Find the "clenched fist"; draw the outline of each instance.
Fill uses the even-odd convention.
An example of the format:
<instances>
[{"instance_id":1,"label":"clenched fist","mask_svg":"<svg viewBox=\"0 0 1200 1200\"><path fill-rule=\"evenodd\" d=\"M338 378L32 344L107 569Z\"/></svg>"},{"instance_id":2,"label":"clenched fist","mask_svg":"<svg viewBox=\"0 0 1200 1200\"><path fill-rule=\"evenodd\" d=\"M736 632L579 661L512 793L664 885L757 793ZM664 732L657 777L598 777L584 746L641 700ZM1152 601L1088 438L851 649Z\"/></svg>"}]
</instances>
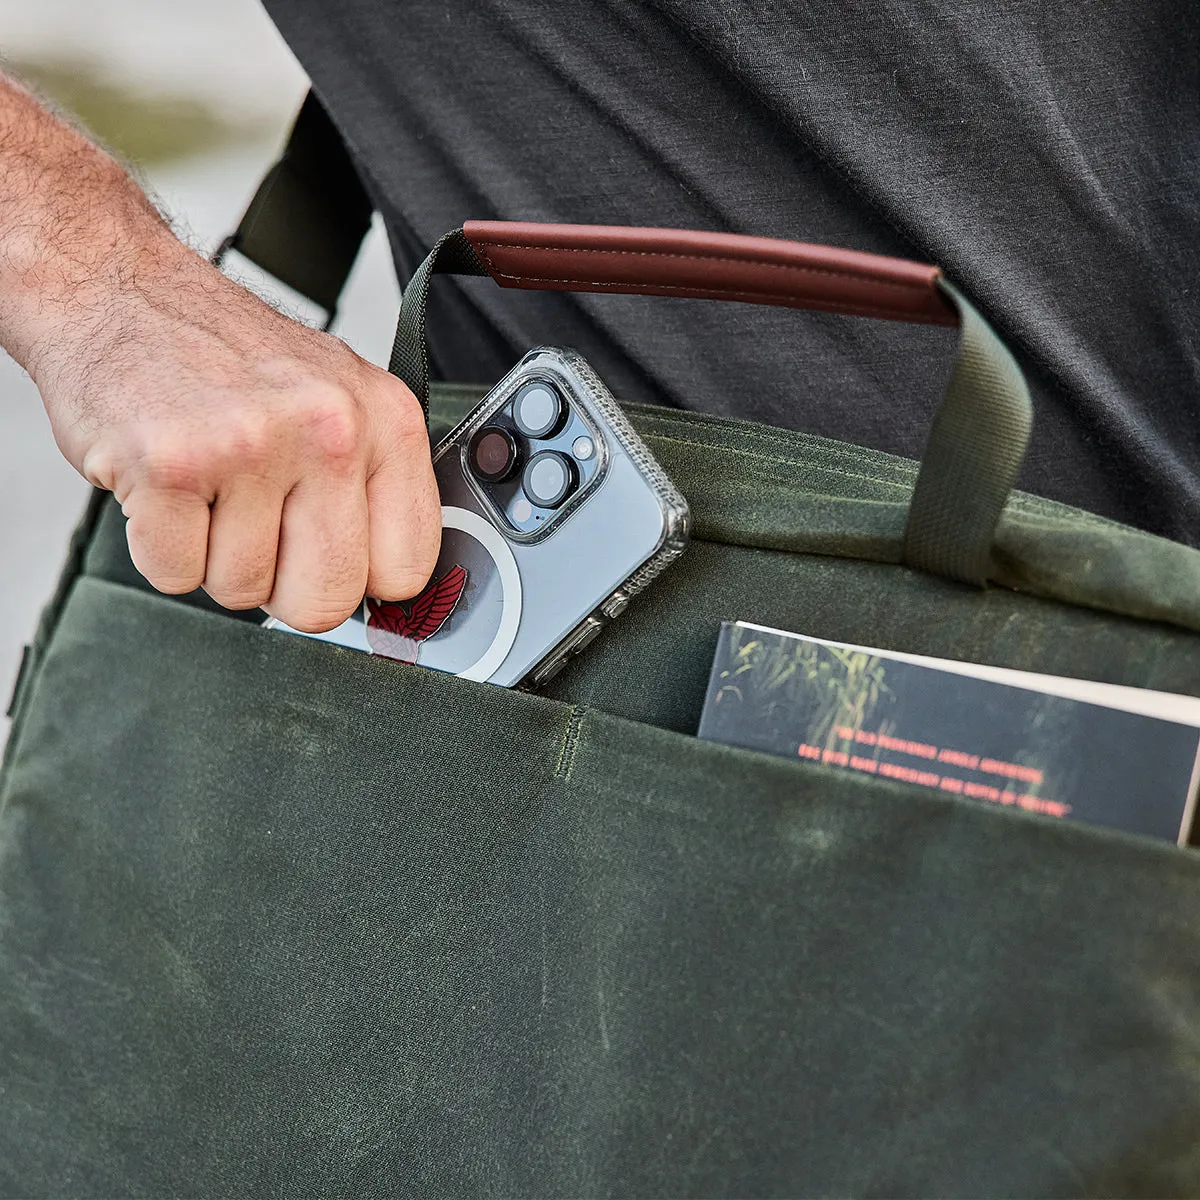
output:
<instances>
[{"instance_id":1,"label":"clenched fist","mask_svg":"<svg viewBox=\"0 0 1200 1200\"><path fill-rule=\"evenodd\" d=\"M262 606L292 627L313 633L331 628L350 616L365 594L401 600L420 592L436 563L440 537L440 512L423 415L412 393L399 381L361 359L337 339L286 319L179 243L116 164L47 114L19 89L0 79L0 339L36 380L64 456L92 483L113 492L128 518L129 545L135 565L158 590L179 594L201 586L219 603L234 610Z\"/></svg>"},{"instance_id":2,"label":"clenched fist","mask_svg":"<svg viewBox=\"0 0 1200 1200\"><path fill-rule=\"evenodd\" d=\"M40 381L56 438L66 457L91 483L113 492L126 516L133 564L157 589L173 594L202 587L219 603L234 610L261 606L299 630L331 629L351 614L366 593L393 600L419 593L435 564L441 525L423 414L412 393L398 380L361 359L337 339L290 322L185 250L162 270L147 271L88 340L87 353L42 368Z\"/></svg>"}]
</instances>

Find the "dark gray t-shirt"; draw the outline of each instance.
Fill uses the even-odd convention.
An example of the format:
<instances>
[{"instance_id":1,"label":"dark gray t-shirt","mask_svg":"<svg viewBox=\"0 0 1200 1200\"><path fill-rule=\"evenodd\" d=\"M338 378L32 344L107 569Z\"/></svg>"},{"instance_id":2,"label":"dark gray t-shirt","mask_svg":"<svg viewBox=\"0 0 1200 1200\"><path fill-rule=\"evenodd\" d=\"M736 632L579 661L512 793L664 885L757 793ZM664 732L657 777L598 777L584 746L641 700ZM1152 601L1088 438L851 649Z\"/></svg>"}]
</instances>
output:
<instances>
[{"instance_id":1,"label":"dark gray t-shirt","mask_svg":"<svg viewBox=\"0 0 1200 1200\"><path fill-rule=\"evenodd\" d=\"M674 226L793 238L939 263L1021 358L1035 396L1035 432L1022 487L1200 545L1200 7L1157 0L1072 4L889 0L280 0L265 3L364 166L391 233L402 277L440 234L470 218ZM438 282L430 315L433 370L448 378L494 382L532 344L571 344L589 358L619 396L763 420L918 457L950 366L954 332L826 315L684 300L513 292L480 279Z\"/></svg>"}]
</instances>

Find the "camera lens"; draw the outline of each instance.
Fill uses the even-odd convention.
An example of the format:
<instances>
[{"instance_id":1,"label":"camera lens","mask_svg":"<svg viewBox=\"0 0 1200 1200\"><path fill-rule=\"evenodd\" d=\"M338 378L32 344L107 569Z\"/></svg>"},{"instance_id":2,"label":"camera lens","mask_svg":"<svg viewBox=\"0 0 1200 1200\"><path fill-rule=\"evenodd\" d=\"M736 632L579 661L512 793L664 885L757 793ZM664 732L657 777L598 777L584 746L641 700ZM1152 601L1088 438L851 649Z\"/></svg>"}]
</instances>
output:
<instances>
[{"instance_id":1,"label":"camera lens","mask_svg":"<svg viewBox=\"0 0 1200 1200\"><path fill-rule=\"evenodd\" d=\"M522 485L525 494L532 503L542 508L557 509L576 488L578 481L577 469L572 461L564 455L554 451L543 451L530 459L524 470Z\"/></svg>"},{"instance_id":2,"label":"camera lens","mask_svg":"<svg viewBox=\"0 0 1200 1200\"><path fill-rule=\"evenodd\" d=\"M481 480L488 483L501 482L512 474L517 464L519 453L515 439L508 430L497 426L486 426L473 436L469 448L469 460L473 472Z\"/></svg>"},{"instance_id":3,"label":"camera lens","mask_svg":"<svg viewBox=\"0 0 1200 1200\"><path fill-rule=\"evenodd\" d=\"M541 382L532 382L520 389L513 401L513 419L518 428L526 437L538 439L549 437L558 432L564 423L567 410L564 401L557 391L549 385Z\"/></svg>"}]
</instances>

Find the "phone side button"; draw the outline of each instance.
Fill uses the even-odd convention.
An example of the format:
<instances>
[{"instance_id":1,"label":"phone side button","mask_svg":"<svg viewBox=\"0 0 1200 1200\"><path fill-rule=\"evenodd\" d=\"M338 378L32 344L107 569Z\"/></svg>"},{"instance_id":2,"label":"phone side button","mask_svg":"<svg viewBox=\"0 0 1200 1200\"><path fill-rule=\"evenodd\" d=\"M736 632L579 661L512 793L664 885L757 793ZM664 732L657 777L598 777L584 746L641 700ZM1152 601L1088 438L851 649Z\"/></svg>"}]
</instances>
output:
<instances>
[{"instance_id":1,"label":"phone side button","mask_svg":"<svg viewBox=\"0 0 1200 1200\"><path fill-rule=\"evenodd\" d=\"M566 652L570 655L577 654L592 642L599 635L605 623L595 617L588 617Z\"/></svg>"},{"instance_id":2,"label":"phone side button","mask_svg":"<svg viewBox=\"0 0 1200 1200\"><path fill-rule=\"evenodd\" d=\"M557 646L553 658L543 664L532 676L532 684L535 688L550 680L565 666L567 659L578 653L598 636L606 622L594 616L589 616L578 626L573 629Z\"/></svg>"},{"instance_id":3,"label":"phone side button","mask_svg":"<svg viewBox=\"0 0 1200 1200\"><path fill-rule=\"evenodd\" d=\"M600 611L605 617L612 619L621 614L629 604L629 595L617 589L600 607Z\"/></svg>"},{"instance_id":4,"label":"phone side button","mask_svg":"<svg viewBox=\"0 0 1200 1200\"><path fill-rule=\"evenodd\" d=\"M545 663L532 675L530 682L533 688L538 688L556 676L566 664L566 656L559 656Z\"/></svg>"}]
</instances>

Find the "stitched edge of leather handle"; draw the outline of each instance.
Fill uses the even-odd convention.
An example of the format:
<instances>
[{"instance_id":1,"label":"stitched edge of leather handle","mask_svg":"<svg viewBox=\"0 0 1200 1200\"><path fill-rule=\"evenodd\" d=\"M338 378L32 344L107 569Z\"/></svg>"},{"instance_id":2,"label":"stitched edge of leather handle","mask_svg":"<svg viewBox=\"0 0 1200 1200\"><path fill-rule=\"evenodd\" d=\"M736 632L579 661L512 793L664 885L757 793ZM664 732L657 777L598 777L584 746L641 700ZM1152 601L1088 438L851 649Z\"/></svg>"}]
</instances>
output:
<instances>
[{"instance_id":1,"label":"stitched edge of leather handle","mask_svg":"<svg viewBox=\"0 0 1200 1200\"><path fill-rule=\"evenodd\" d=\"M508 222L467 221L462 231L495 281L504 287L659 295L743 301L910 322L958 325L958 314L939 288L941 269L894 258L810 244L732 234L667 229Z\"/></svg>"}]
</instances>

